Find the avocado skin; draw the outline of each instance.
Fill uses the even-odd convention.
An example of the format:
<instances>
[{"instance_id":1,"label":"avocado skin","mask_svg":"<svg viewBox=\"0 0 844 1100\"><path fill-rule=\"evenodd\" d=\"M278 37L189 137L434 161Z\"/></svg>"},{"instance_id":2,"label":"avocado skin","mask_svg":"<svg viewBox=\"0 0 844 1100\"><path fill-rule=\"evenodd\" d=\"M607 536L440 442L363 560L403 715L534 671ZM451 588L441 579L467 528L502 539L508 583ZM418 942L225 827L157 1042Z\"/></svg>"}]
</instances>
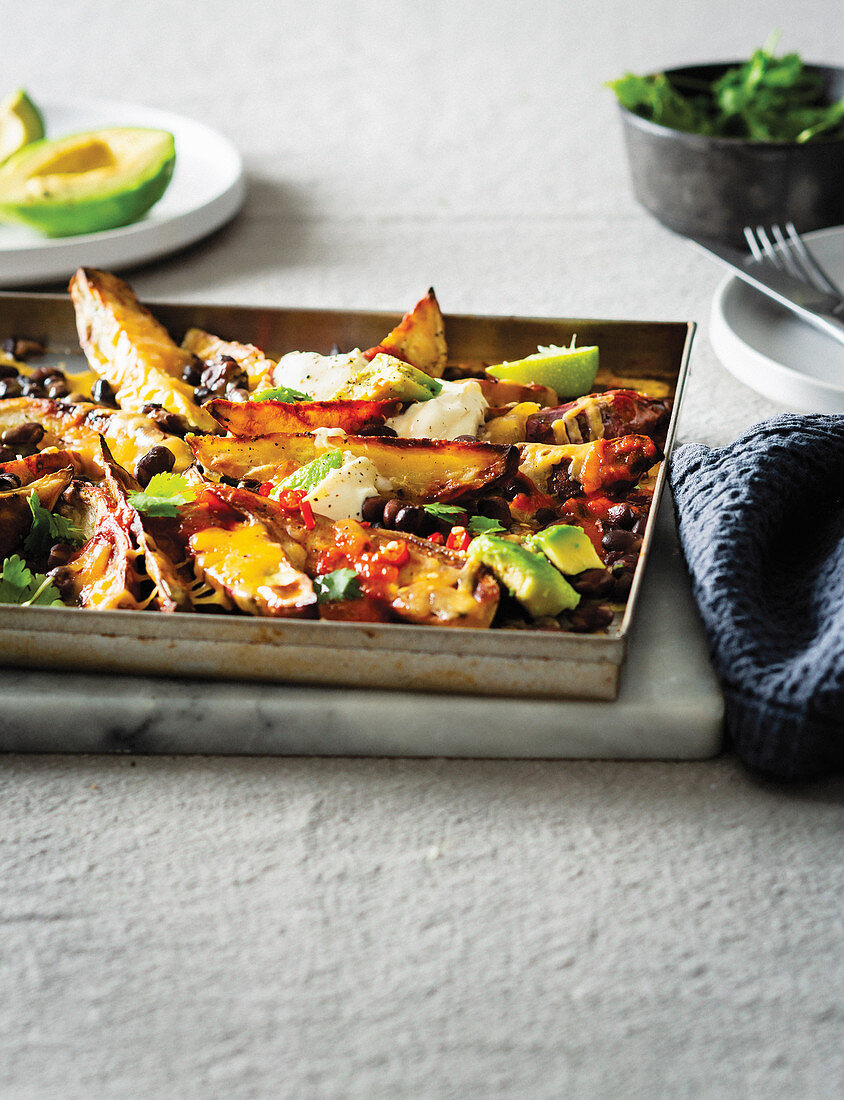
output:
<instances>
[{"instance_id":1,"label":"avocado skin","mask_svg":"<svg viewBox=\"0 0 844 1100\"><path fill-rule=\"evenodd\" d=\"M558 615L562 611L575 609L580 601L580 597L548 559L541 554L532 551L523 545L491 534L483 534L473 540L469 548L469 558L482 561L534 618Z\"/></svg>"},{"instance_id":2,"label":"avocado skin","mask_svg":"<svg viewBox=\"0 0 844 1100\"><path fill-rule=\"evenodd\" d=\"M175 148L171 145L168 155L155 161L133 179L118 178L114 184L104 186L100 193L87 192L83 197L44 198L40 197L29 201L0 202L0 219L30 227L48 237L74 236L114 228L135 222L161 198L170 183L175 165ZM4 174L18 167L23 158L51 143L51 139L42 139L25 147L2 165Z\"/></svg>"},{"instance_id":3,"label":"avocado skin","mask_svg":"<svg viewBox=\"0 0 844 1100\"><path fill-rule=\"evenodd\" d=\"M603 569L605 565L596 552L591 541L582 529L576 525L556 524L536 533L529 541L530 547L543 553L561 573L568 575L575 575L588 569Z\"/></svg>"}]
</instances>

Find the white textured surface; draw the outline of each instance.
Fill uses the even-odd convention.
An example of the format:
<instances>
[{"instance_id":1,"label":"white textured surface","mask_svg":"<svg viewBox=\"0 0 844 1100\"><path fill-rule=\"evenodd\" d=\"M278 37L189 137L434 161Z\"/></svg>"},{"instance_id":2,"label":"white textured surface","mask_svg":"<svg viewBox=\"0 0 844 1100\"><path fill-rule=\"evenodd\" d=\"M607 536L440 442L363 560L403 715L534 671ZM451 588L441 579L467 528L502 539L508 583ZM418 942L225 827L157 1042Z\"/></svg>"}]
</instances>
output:
<instances>
[{"instance_id":1,"label":"white textured surface","mask_svg":"<svg viewBox=\"0 0 844 1100\"><path fill-rule=\"evenodd\" d=\"M702 765L199 758L7 757L0 760L0 910L4 933L0 950L0 1091L8 1098L169 1097L838 1097L844 1090L842 966L841 780L788 791L757 783L728 757ZM622 72L745 53L781 26L784 45L817 60L841 61L840 17L834 0L712 1L686 8L665 0L639 6L529 0L518 7L455 2L239 3L109 5L31 0L4 11L4 83L51 97L73 94L123 98L196 116L232 136L245 154L251 189L242 217L207 243L131 276L141 294L190 300L402 309L433 281L446 311L694 319L702 324L681 435L718 443L778 408L738 384L719 366L706 341L706 317L720 271L643 214L630 195L613 98L600 84Z\"/></svg>"}]
</instances>

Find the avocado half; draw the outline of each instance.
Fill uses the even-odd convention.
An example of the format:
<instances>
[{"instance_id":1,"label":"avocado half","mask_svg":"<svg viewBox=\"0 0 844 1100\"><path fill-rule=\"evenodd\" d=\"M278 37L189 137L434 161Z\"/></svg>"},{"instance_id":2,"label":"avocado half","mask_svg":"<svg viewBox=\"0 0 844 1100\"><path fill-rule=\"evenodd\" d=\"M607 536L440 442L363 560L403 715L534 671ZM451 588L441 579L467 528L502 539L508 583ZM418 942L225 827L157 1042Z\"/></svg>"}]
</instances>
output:
<instances>
[{"instance_id":1,"label":"avocado half","mask_svg":"<svg viewBox=\"0 0 844 1100\"><path fill-rule=\"evenodd\" d=\"M137 221L164 193L172 176L175 160L174 135L162 130L135 128L114 128L81 133L54 140L45 139L28 144L0 167L0 220L26 225L50 237L70 236L110 229Z\"/></svg>"}]
</instances>

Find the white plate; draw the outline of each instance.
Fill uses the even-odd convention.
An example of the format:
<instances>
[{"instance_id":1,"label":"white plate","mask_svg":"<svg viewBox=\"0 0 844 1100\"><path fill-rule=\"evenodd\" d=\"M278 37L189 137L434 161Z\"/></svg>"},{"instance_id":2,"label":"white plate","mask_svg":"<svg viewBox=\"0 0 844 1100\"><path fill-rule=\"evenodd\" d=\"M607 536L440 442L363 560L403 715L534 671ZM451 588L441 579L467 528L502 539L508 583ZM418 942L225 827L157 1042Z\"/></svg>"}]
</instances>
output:
<instances>
[{"instance_id":1,"label":"white plate","mask_svg":"<svg viewBox=\"0 0 844 1100\"><path fill-rule=\"evenodd\" d=\"M714 298L710 321L710 340L718 358L733 375L758 392L793 409L808 412L844 413L844 344L814 329L734 276L728 276L720 285ZM806 234L812 250L833 281L844 287L844 230L843 226Z\"/></svg>"},{"instance_id":2,"label":"white plate","mask_svg":"<svg viewBox=\"0 0 844 1100\"><path fill-rule=\"evenodd\" d=\"M245 178L241 156L229 140L204 124L168 112L109 101L67 99L62 102L39 99L36 88L32 96L44 113L47 136L58 137L80 131L116 126L139 126L166 129L175 136L176 162L173 177L162 199L139 221L124 227L80 236L50 239L22 227L0 225L0 286L12 287L67 279L80 264L113 270L153 260L191 244L222 226L239 211L245 196Z\"/></svg>"}]
</instances>

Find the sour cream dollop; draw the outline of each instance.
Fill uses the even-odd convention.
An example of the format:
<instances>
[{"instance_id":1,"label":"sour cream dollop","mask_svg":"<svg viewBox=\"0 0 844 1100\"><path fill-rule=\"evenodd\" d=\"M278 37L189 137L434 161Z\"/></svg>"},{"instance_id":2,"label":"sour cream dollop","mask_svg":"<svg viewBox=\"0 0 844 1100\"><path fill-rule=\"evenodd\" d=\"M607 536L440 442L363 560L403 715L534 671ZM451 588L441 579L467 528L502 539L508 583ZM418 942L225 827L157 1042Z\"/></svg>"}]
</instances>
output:
<instances>
[{"instance_id":1,"label":"sour cream dollop","mask_svg":"<svg viewBox=\"0 0 844 1100\"><path fill-rule=\"evenodd\" d=\"M450 440L463 435L476 435L485 418L485 412L488 406L479 383L475 380L441 381L442 388L439 394L428 401L413 403L403 412L388 420L387 424L402 438L424 438Z\"/></svg>"}]
</instances>

